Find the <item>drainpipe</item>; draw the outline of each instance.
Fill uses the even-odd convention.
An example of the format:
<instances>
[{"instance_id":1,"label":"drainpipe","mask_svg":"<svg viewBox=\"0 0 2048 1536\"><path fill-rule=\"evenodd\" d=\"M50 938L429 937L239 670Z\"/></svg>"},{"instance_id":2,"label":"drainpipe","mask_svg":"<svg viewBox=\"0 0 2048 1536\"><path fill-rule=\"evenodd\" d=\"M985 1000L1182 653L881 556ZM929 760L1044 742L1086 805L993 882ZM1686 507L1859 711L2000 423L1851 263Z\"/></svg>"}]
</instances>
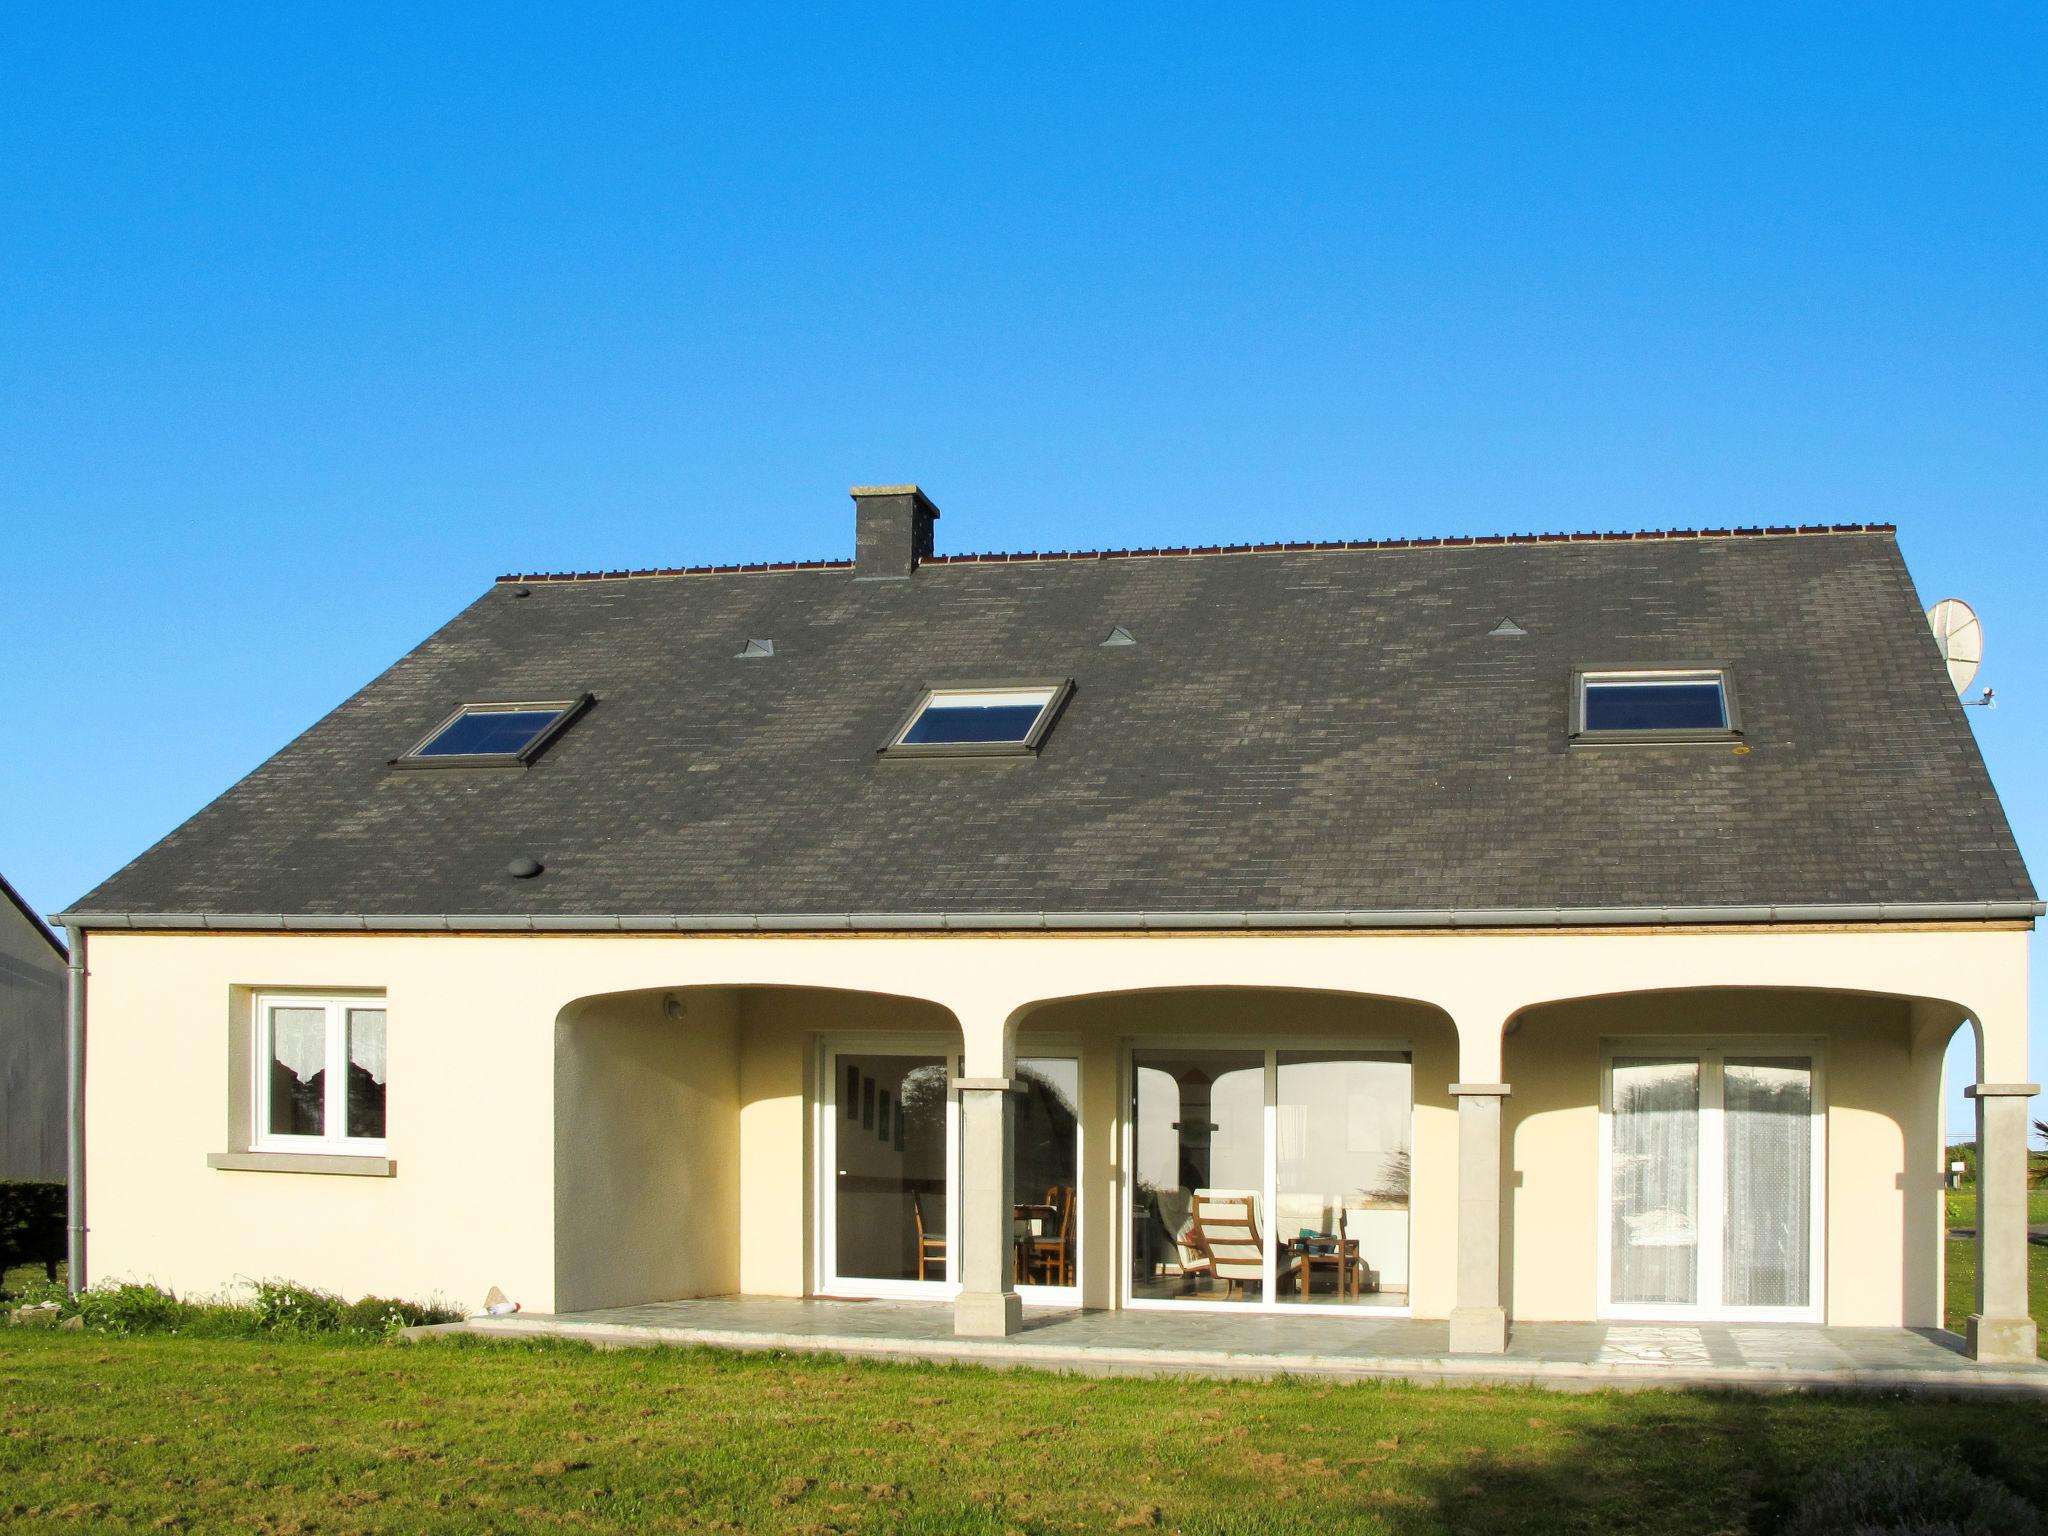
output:
<instances>
[{"instance_id":1,"label":"drainpipe","mask_svg":"<svg viewBox=\"0 0 2048 1536\"><path fill-rule=\"evenodd\" d=\"M67 1285L74 1296L86 1287L85 1158L85 1047L86 1001L85 930L68 926L67 1013L68 1164L67 1177Z\"/></svg>"}]
</instances>

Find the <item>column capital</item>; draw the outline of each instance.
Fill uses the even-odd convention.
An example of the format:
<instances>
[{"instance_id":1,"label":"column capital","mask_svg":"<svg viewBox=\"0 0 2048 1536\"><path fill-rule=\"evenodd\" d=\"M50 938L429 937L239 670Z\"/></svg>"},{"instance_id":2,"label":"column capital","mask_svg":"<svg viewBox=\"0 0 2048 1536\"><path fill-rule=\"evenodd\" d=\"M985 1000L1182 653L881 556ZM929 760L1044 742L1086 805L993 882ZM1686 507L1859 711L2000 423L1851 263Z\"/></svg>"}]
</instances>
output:
<instances>
[{"instance_id":1,"label":"column capital","mask_svg":"<svg viewBox=\"0 0 2048 1536\"><path fill-rule=\"evenodd\" d=\"M1511 1085L1504 1082L1497 1083L1452 1083L1447 1090L1453 1097L1505 1097L1511 1094Z\"/></svg>"},{"instance_id":2,"label":"column capital","mask_svg":"<svg viewBox=\"0 0 2048 1536\"><path fill-rule=\"evenodd\" d=\"M949 1085L954 1091L1004 1093L1015 1091L1019 1086L1013 1078L1002 1076L963 1076L950 1079Z\"/></svg>"},{"instance_id":3,"label":"column capital","mask_svg":"<svg viewBox=\"0 0 2048 1536\"><path fill-rule=\"evenodd\" d=\"M1963 1091L1966 1098L2031 1097L2041 1094L2041 1086L2036 1083L1978 1083L1965 1086Z\"/></svg>"}]
</instances>

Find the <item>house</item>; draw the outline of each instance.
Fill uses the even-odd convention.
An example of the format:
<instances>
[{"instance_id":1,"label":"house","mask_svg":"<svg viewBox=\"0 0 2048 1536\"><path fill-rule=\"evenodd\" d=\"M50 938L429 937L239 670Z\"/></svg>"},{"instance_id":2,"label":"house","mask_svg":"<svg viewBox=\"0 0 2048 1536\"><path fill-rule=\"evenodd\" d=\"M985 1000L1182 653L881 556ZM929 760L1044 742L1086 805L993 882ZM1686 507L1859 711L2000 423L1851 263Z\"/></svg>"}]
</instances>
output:
<instances>
[{"instance_id":1,"label":"house","mask_svg":"<svg viewBox=\"0 0 2048 1536\"><path fill-rule=\"evenodd\" d=\"M0 1180L62 1180L66 1173L66 1092L64 1002L68 956L62 943L5 878L0 876Z\"/></svg>"},{"instance_id":2,"label":"house","mask_svg":"<svg viewBox=\"0 0 2048 1536\"><path fill-rule=\"evenodd\" d=\"M87 1140L93 1273L199 1288L273 1274L344 1290L473 1298L491 1284L541 1312L720 1294L929 1298L968 1336L1015 1331L1026 1305L1448 1320L1454 1349L1498 1352L1513 1320L1708 1319L1938 1327L1942 1316L1942 1060L1956 1029L1973 1031L1986 1199L1971 1347L1981 1358L2033 1358L2025 1291L2026 951L2038 900L1886 526L1006 555L935 554L936 507L914 486L857 488L854 560L506 578L329 716L62 916L86 951Z\"/></svg>"}]
</instances>

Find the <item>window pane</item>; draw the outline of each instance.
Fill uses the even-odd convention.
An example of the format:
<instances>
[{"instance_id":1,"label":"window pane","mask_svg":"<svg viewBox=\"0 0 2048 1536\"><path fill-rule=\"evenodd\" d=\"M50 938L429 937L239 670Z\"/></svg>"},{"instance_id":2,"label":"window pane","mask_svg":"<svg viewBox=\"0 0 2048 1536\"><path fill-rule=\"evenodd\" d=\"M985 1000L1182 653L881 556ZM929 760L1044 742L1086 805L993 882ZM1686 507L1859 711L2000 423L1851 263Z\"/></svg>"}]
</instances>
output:
<instances>
[{"instance_id":1,"label":"window pane","mask_svg":"<svg viewBox=\"0 0 2048 1536\"><path fill-rule=\"evenodd\" d=\"M1026 1284L1071 1286L1077 1283L1079 1130L1079 1061L1068 1057L1025 1057L1018 1060L1017 1073L1023 1092L1015 1097L1013 1123L1015 1219L1019 1281Z\"/></svg>"},{"instance_id":2,"label":"window pane","mask_svg":"<svg viewBox=\"0 0 2048 1536\"><path fill-rule=\"evenodd\" d=\"M319 1007L282 1007L269 1010L269 1135L320 1136L325 1128L326 1009Z\"/></svg>"},{"instance_id":3,"label":"window pane","mask_svg":"<svg viewBox=\"0 0 2048 1536\"><path fill-rule=\"evenodd\" d=\"M1725 1301L1732 1306L1804 1306L1810 1303L1812 1108L1811 1060L1804 1058L1730 1060L1724 1068L1726 1139L1727 1222L1725 1242Z\"/></svg>"},{"instance_id":4,"label":"window pane","mask_svg":"<svg viewBox=\"0 0 2048 1536\"><path fill-rule=\"evenodd\" d=\"M838 1058L849 1085L860 1075L861 1122L836 1121L834 1223L837 1275L852 1279L945 1281L948 1250L947 1189L947 1060L942 1057L861 1053ZM876 1106L881 1093L894 1103L886 1136L877 1127Z\"/></svg>"},{"instance_id":5,"label":"window pane","mask_svg":"<svg viewBox=\"0 0 2048 1536\"><path fill-rule=\"evenodd\" d=\"M1275 1239L1282 1244L1277 1301L1397 1305L1406 1299L1409 1250L1410 1064L1402 1053L1327 1051L1279 1052Z\"/></svg>"},{"instance_id":6,"label":"window pane","mask_svg":"<svg viewBox=\"0 0 2048 1536\"><path fill-rule=\"evenodd\" d=\"M1617 1059L1613 1064L1611 1298L1618 1304L1691 1304L1695 1302L1698 1249L1698 1164L1700 1063L1694 1059Z\"/></svg>"},{"instance_id":7,"label":"window pane","mask_svg":"<svg viewBox=\"0 0 2048 1536\"><path fill-rule=\"evenodd\" d=\"M1642 682L1586 682L1584 727L1586 731L1724 729L1727 724L1722 687L1718 681Z\"/></svg>"},{"instance_id":8,"label":"window pane","mask_svg":"<svg viewBox=\"0 0 2048 1536\"><path fill-rule=\"evenodd\" d=\"M926 708L902 738L905 744L1020 742L1026 738L1044 705L1043 696L1020 702L1010 701L979 703L936 701Z\"/></svg>"},{"instance_id":9,"label":"window pane","mask_svg":"<svg viewBox=\"0 0 2048 1536\"><path fill-rule=\"evenodd\" d=\"M1264 1148L1264 1053L1260 1051L1134 1051L1136 1187L1132 1213L1133 1294L1137 1297L1256 1301L1262 1288Z\"/></svg>"},{"instance_id":10,"label":"window pane","mask_svg":"<svg viewBox=\"0 0 2048 1536\"><path fill-rule=\"evenodd\" d=\"M561 710L467 710L416 752L421 757L472 755L517 755L560 716Z\"/></svg>"},{"instance_id":11,"label":"window pane","mask_svg":"<svg viewBox=\"0 0 2048 1536\"><path fill-rule=\"evenodd\" d=\"M382 1138L385 1134L386 1061L385 1056L385 1011L381 1009L349 1009L348 1018L347 1134L352 1137Z\"/></svg>"}]
</instances>

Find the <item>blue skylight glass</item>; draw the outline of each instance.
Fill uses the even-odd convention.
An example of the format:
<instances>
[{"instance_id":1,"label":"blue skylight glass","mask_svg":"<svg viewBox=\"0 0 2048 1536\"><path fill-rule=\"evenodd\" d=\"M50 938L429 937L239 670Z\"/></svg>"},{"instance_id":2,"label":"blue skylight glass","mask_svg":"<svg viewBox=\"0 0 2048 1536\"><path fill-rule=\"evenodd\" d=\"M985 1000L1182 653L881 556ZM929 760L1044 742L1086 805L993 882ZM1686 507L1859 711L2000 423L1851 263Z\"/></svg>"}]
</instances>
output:
<instances>
[{"instance_id":1,"label":"blue skylight glass","mask_svg":"<svg viewBox=\"0 0 2048 1536\"><path fill-rule=\"evenodd\" d=\"M466 709L414 752L414 757L517 757L565 713L559 708L472 709Z\"/></svg>"},{"instance_id":2,"label":"blue skylight glass","mask_svg":"<svg viewBox=\"0 0 2048 1536\"><path fill-rule=\"evenodd\" d=\"M900 738L901 745L988 744L1024 744L1052 696L1050 688L983 692L935 693Z\"/></svg>"},{"instance_id":3,"label":"blue skylight glass","mask_svg":"<svg viewBox=\"0 0 2048 1536\"><path fill-rule=\"evenodd\" d=\"M1607 731L1724 730L1729 727L1723 686L1719 679L1694 678L1674 679L1587 680L1585 684L1584 730L1590 733Z\"/></svg>"}]
</instances>

